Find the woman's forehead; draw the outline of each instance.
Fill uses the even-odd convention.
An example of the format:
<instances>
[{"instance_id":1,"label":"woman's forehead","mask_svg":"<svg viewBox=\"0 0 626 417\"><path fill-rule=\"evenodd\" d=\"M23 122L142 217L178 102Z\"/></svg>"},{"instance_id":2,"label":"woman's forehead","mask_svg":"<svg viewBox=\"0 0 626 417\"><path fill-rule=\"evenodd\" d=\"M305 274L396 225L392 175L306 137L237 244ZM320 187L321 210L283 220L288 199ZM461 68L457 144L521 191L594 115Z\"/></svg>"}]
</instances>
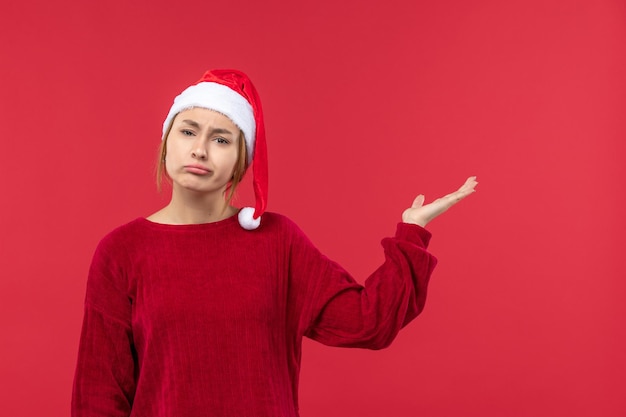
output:
<instances>
[{"instance_id":1,"label":"woman's forehead","mask_svg":"<svg viewBox=\"0 0 626 417\"><path fill-rule=\"evenodd\" d=\"M223 114L214 110L200 107L194 107L183 110L176 115L174 122L190 124L196 124L200 127L220 127L225 128L234 133L238 133L240 130L232 120Z\"/></svg>"}]
</instances>

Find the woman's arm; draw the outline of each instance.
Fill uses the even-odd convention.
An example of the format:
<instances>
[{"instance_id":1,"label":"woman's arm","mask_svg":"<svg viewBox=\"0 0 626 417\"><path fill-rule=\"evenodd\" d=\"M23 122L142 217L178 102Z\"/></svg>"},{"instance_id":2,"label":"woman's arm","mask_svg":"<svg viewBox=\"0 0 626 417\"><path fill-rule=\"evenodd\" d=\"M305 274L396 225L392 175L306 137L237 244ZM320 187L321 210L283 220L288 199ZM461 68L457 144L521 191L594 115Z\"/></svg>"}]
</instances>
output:
<instances>
[{"instance_id":1,"label":"woman's arm","mask_svg":"<svg viewBox=\"0 0 626 417\"><path fill-rule=\"evenodd\" d=\"M131 304L127 294L124 276L111 242L106 237L95 252L88 278L82 331L80 341L78 358L74 381L71 411L73 417L128 417L131 411L135 388L135 356L133 352L133 337L131 327Z\"/></svg>"},{"instance_id":2,"label":"woman's arm","mask_svg":"<svg viewBox=\"0 0 626 417\"><path fill-rule=\"evenodd\" d=\"M379 349L389 345L402 327L416 317L424 308L428 283L437 261L427 250L430 234L423 226L474 191L476 184L475 178L471 176L460 189L427 205L423 205L423 196L418 196L411 208L407 209L403 215L404 222L399 224L395 236L382 240L385 257L384 263L361 285L336 263L329 261L322 255L317 256L315 250L307 251L300 249L293 252L296 256L293 270L296 275L301 268L308 272L308 301L304 310L306 329L304 334L327 345Z\"/></svg>"}]
</instances>

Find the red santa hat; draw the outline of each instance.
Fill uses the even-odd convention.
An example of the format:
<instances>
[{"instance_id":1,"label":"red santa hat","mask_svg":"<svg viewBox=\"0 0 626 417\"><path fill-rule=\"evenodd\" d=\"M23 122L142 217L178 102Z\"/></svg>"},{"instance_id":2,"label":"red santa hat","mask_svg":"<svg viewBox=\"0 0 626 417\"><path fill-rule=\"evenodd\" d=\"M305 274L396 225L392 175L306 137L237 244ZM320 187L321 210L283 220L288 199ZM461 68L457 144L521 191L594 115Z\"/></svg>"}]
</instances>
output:
<instances>
[{"instance_id":1,"label":"red santa hat","mask_svg":"<svg viewBox=\"0 0 626 417\"><path fill-rule=\"evenodd\" d=\"M209 70L193 85L189 87L176 97L163 125L163 140L175 116L182 111L194 107L200 107L216 111L230 118L235 125L242 131L246 144L248 158L247 163L252 163L253 179L253 185L255 196L255 207L246 207L241 209L238 216L239 222L244 229L251 230L256 229L260 224L261 216L266 208L268 184L267 153L263 115L260 99L256 90L248 76L239 70Z\"/></svg>"}]
</instances>

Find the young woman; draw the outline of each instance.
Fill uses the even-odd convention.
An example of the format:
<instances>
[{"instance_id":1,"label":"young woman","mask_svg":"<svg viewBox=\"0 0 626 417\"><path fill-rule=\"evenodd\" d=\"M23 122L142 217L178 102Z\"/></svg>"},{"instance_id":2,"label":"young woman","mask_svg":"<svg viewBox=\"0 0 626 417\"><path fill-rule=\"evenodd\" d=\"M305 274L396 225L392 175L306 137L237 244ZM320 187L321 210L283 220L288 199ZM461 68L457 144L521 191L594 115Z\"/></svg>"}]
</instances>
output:
<instances>
[{"instance_id":1,"label":"young woman","mask_svg":"<svg viewBox=\"0 0 626 417\"><path fill-rule=\"evenodd\" d=\"M298 385L302 337L309 337L328 345L377 349L388 346L401 328L418 315L424 306L427 284L437 260L425 250L431 235L423 228L431 220L474 191L475 178L471 176L459 190L425 206L421 194L405 212L394 236L383 240L385 262L361 286L344 269L321 254L293 222L277 213L265 213L267 186L267 165L262 108L256 91L246 75L234 70L208 71L201 80L184 91L176 98L164 124L158 174L172 181L171 203L147 218L139 218L111 232L99 243L90 269L72 403L72 416L193 417L197 416L260 417L298 417ZM229 203L248 165L252 164L256 208L237 209Z\"/></svg>"}]
</instances>

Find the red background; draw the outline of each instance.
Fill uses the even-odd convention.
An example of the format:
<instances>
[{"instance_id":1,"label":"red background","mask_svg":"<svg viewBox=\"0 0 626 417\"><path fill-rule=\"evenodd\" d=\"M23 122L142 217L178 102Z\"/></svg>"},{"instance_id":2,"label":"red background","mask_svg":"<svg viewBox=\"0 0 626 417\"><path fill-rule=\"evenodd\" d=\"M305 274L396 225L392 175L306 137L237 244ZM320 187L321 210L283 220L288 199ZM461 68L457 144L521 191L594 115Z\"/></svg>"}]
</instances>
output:
<instances>
[{"instance_id":1,"label":"red background","mask_svg":"<svg viewBox=\"0 0 626 417\"><path fill-rule=\"evenodd\" d=\"M173 97L208 68L235 67L250 73L264 101L271 169L269 209L292 217L324 252L362 279L383 259L378 240L392 232L403 208L420 192L432 199L459 186L469 174L480 177L477 193L428 226L434 234L431 250L439 258L424 314L402 332L391 348L378 352L331 349L306 340L303 363L301 411L303 416L626 416L625 221L626 4L620 0L405 1L211 2L118 1L100 2L34 0L1 4L0 122L1 136L0 275L0 409L3 416L68 416L88 263L99 239L113 227L157 210L168 198L155 192L153 172L161 125ZM239 201L245 204L252 194L245 188Z\"/></svg>"}]
</instances>

